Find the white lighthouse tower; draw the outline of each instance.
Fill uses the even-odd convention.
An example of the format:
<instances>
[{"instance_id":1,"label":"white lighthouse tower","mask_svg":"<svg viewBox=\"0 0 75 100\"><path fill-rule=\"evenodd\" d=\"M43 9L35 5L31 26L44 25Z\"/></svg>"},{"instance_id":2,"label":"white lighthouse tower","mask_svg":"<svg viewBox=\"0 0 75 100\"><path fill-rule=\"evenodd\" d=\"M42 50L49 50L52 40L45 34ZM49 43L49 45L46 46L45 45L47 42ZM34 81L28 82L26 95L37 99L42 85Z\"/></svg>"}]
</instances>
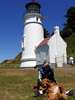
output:
<instances>
[{"instance_id":1,"label":"white lighthouse tower","mask_svg":"<svg viewBox=\"0 0 75 100\"><path fill-rule=\"evenodd\" d=\"M24 18L24 31L23 40L22 47L23 49L22 50L21 65L20 67L28 67L26 68L31 67L37 66L36 65L36 56L35 51L37 44L39 44L44 38L44 32L42 24L42 15L40 13L40 7L41 7L39 3L33 2L26 4L26 11L27 11Z\"/></svg>"}]
</instances>

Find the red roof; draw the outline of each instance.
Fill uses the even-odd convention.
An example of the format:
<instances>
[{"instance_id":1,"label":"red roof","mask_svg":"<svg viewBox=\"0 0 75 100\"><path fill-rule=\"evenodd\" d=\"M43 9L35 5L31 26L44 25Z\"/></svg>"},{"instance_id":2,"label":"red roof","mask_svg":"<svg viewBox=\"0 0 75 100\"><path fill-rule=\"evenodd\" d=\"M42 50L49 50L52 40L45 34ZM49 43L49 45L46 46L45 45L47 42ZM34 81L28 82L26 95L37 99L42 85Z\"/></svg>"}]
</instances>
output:
<instances>
[{"instance_id":1,"label":"red roof","mask_svg":"<svg viewBox=\"0 0 75 100\"><path fill-rule=\"evenodd\" d=\"M45 38L38 46L39 47L48 43L49 38Z\"/></svg>"}]
</instances>

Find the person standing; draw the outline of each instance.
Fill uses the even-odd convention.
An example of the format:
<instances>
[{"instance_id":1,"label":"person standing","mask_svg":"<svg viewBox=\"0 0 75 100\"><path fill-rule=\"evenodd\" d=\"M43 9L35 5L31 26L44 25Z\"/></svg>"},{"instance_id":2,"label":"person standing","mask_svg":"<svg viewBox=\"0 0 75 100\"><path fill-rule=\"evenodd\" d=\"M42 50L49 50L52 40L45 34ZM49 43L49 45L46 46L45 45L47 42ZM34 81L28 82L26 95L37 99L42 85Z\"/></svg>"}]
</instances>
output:
<instances>
[{"instance_id":1,"label":"person standing","mask_svg":"<svg viewBox=\"0 0 75 100\"><path fill-rule=\"evenodd\" d=\"M51 81L56 83L55 76L54 78L54 73L53 69L52 69L47 61L44 61L43 65L41 66L39 70L40 72L41 80L46 78L50 80Z\"/></svg>"}]
</instances>

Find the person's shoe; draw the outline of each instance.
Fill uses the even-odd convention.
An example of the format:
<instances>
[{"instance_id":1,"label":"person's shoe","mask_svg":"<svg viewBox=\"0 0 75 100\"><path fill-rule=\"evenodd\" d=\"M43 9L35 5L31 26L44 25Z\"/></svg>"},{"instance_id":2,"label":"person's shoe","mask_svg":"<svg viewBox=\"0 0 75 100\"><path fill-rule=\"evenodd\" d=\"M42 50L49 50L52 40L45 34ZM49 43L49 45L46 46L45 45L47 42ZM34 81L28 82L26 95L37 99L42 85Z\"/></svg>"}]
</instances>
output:
<instances>
[{"instance_id":1,"label":"person's shoe","mask_svg":"<svg viewBox=\"0 0 75 100\"><path fill-rule=\"evenodd\" d=\"M66 91L66 95L71 96L75 95L74 94L74 89L69 89L71 90Z\"/></svg>"}]
</instances>

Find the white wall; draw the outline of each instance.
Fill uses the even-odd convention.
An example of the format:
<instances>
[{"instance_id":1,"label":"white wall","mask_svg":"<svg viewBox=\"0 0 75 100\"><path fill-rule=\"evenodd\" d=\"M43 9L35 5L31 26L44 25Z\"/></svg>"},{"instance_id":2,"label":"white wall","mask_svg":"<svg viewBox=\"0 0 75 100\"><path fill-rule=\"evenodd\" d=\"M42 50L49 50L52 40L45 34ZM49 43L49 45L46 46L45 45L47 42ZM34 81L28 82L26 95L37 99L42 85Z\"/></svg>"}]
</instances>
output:
<instances>
[{"instance_id":1,"label":"white wall","mask_svg":"<svg viewBox=\"0 0 75 100\"><path fill-rule=\"evenodd\" d=\"M42 24L41 19L39 16L37 21L37 16L33 16L35 17L31 16L27 18L26 18L25 22L24 31L24 44L23 42L24 48L22 54L22 59L21 57L22 64L21 62L21 67L32 67L36 66L36 56L35 52L36 44L37 44L43 40L44 36L44 32Z\"/></svg>"},{"instance_id":2,"label":"white wall","mask_svg":"<svg viewBox=\"0 0 75 100\"><path fill-rule=\"evenodd\" d=\"M67 63L67 56L66 51L67 45L65 41L61 38L60 33L58 29L57 29L55 30L54 31L54 35L50 38L48 42L49 48L49 49L50 63L57 63L58 68L59 67L63 67L63 63ZM58 28L58 27L57 26L57 28Z\"/></svg>"}]
</instances>

